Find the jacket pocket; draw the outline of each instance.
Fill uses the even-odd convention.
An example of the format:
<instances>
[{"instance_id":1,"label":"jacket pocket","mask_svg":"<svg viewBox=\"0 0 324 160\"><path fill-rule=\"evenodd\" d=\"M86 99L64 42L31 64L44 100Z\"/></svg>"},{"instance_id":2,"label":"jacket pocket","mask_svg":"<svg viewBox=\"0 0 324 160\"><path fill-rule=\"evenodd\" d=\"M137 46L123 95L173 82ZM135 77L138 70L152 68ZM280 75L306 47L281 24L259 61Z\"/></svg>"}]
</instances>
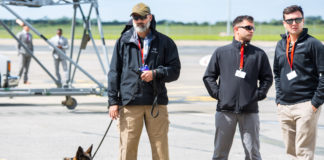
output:
<instances>
[{"instance_id":1,"label":"jacket pocket","mask_svg":"<svg viewBox=\"0 0 324 160\"><path fill-rule=\"evenodd\" d=\"M266 95L261 92L259 91L261 90L256 90L257 94L257 100L260 101L266 98Z\"/></svg>"},{"instance_id":2,"label":"jacket pocket","mask_svg":"<svg viewBox=\"0 0 324 160\"><path fill-rule=\"evenodd\" d=\"M219 100L222 98L221 93L223 93L219 90L221 90L219 86L218 86L216 91L215 94L216 99Z\"/></svg>"},{"instance_id":3,"label":"jacket pocket","mask_svg":"<svg viewBox=\"0 0 324 160\"><path fill-rule=\"evenodd\" d=\"M257 89L254 93L253 95L252 93L252 97L249 101L249 103L255 102L259 100L259 93Z\"/></svg>"}]
</instances>

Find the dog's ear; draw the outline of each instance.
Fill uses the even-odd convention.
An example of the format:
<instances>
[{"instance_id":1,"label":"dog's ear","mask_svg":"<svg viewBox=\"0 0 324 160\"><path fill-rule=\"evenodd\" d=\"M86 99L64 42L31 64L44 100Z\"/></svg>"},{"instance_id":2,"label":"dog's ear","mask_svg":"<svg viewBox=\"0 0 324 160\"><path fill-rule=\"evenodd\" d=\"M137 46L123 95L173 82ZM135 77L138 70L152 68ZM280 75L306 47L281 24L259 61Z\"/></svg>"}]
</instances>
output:
<instances>
[{"instance_id":1,"label":"dog's ear","mask_svg":"<svg viewBox=\"0 0 324 160\"><path fill-rule=\"evenodd\" d=\"M93 144L87 149L86 154L87 152L90 156L91 155L92 147L93 149Z\"/></svg>"},{"instance_id":2,"label":"dog's ear","mask_svg":"<svg viewBox=\"0 0 324 160\"><path fill-rule=\"evenodd\" d=\"M84 154L84 152L81 146L79 146L76 154L76 157L78 157Z\"/></svg>"}]
</instances>

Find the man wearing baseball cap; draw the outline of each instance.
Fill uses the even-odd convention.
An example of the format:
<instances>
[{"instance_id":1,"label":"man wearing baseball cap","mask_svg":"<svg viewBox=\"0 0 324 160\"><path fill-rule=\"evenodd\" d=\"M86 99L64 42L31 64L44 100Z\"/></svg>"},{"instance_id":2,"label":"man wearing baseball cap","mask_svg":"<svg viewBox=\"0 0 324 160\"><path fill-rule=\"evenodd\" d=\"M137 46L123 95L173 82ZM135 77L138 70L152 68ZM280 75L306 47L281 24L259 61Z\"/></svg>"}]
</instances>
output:
<instances>
[{"instance_id":1,"label":"man wearing baseball cap","mask_svg":"<svg viewBox=\"0 0 324 160\"><path fill-rule=\"evenodd\" d=\"M118 126L120 133L120 160L137 160L138 145L144 123L148 134L151 146L153 160L169 160L168 143L168 135L169 123L167 107L168 101L167 90L165 86L165 82L171 82L177 80L179 76L181 67L177 49L177 47L172 39L160 33L155 29L156 23L153 15L152 15L149 7L143 3L139 3L133 7L131 14L132 20L128 23L123 31L121 36L116 42L110 66L110 70L108 76L108 82L109 114L112 119L118 119Z\"/></svg>"}]
</instances>

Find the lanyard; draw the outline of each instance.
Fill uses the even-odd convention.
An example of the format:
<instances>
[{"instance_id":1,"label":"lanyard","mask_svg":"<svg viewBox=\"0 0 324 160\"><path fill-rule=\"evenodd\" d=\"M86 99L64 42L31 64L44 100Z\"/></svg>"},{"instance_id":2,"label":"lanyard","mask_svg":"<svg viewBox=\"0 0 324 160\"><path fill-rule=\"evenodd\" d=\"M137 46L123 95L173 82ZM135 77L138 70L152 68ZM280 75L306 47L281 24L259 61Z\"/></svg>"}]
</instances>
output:
<instances>
[{"instance_id":1,"label":"lanyard","mask_svg":"<svg viewBox=\"0 0 324 160\"><path fill-rule=\"evenodd\" d=\"M292 69L293 61L295 46L295 42L293 45L291 51L291 57L289 60L289 53L288 52L289 50L290 36L288 36L286 48L286 53L287 59L291 69Z\"/></svg>"},{"instance_id":2,"label":"lanyard","mask_svg":"<svg viewBox=\"0 0 324 160\"><path fill-rule=\"evenodd\" d=\"M241 47L240 51L241 55L240 60L240 70L244 69L243 68L243 66L244 60L243 62L244 56L244 44L242 44Z\"/></svg>"},{"instance_id":3,"label":"lanyard","mask_svg":"<svg viewBox=\"0 0 324 160\"><path fill-rule=\"evenodd\" d=\"M144 48L141 48L141 44L139 38L138 41L138 46L140 51L141 51L142 64L144 67L145 61L144 63L144 58L143 51L144 53Z\"/></svg>"}]
</instances>

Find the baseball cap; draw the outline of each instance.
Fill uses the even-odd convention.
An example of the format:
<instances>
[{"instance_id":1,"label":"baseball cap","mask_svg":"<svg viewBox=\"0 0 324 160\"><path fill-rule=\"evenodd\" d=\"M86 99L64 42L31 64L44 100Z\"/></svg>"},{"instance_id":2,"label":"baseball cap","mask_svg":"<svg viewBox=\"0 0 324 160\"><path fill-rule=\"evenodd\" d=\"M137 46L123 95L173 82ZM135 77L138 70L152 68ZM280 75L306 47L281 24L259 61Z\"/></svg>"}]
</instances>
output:
<instances>
[{"instance_id":1,"label":"baseball cap","mask_svg":"<svg viewBox=\"0 0 324 160\"><path fill-rule=\"evenodd\" d=\"M151 14L150 9L146 4L142 3L139 3L135 5L132 10L131 17L133 14L137 14L141 16L145 16L149 14Z\"/></svg>"}]
</instances>

